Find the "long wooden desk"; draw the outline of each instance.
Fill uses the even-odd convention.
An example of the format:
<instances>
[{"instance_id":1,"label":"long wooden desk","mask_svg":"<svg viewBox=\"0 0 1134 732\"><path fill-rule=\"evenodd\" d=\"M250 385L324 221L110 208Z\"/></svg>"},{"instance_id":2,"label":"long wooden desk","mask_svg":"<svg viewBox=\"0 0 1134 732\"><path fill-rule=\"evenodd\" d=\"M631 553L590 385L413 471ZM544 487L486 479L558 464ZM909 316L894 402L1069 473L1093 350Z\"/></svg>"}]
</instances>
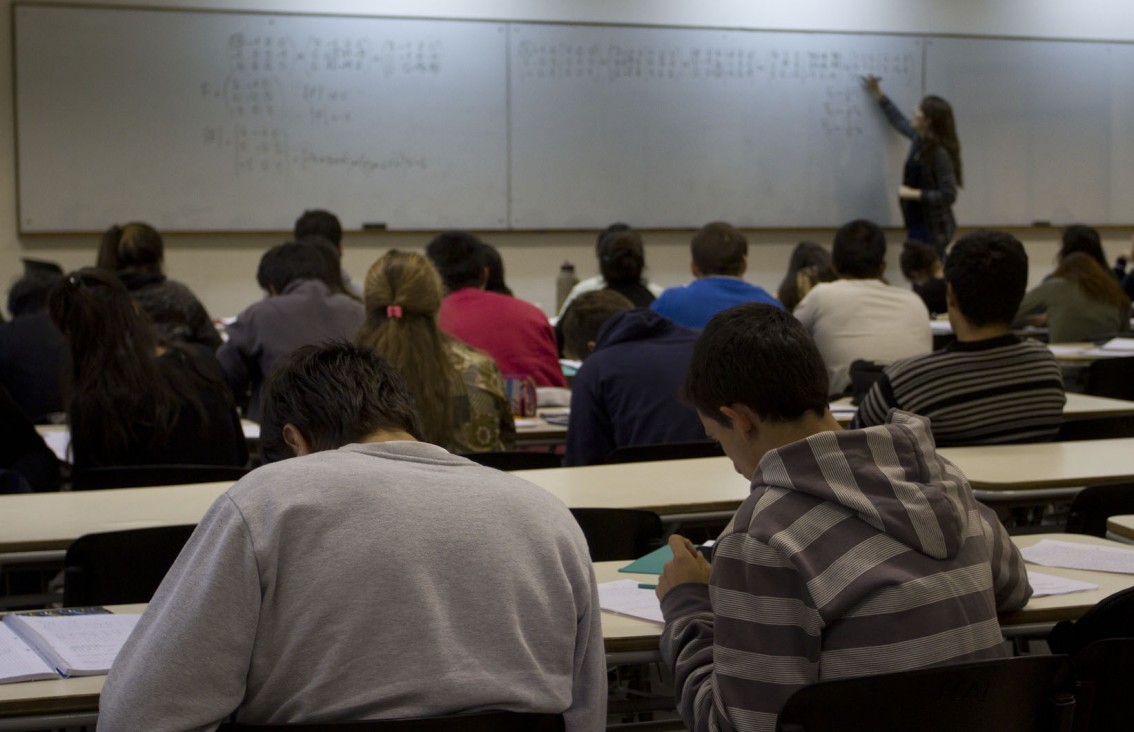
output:
<instances>
[{"instance_id":1,"label":"long wooden desk","mask_svg":"<svg viewBox=\"0 0 1134 732\"><path fill-rule=\"evenodd\" d=\"M99 676L0 685L0 730L45 729L67 725L93 724L97 713L98 696L105 677ZM1028 564L1029 568L1049 574L1087 581L1099 585L1099 590L1033 599L1022 610L1002 615L999 620L1007 635L1023 627L1034 629L1065 619L1075 619L1106 596L1134 585L1134 575L1129 575L1035 566ZM638 663L660 660L658 648L661 626L653 622L602 612L602 623L605 650L610 663ZM627 561L596 562L596 577L599 583L620 579L631 579L651 583L656 582L656 575L642 575L617 572ZM1017 546L1026 547L1046 537L1113 547L1117 543L1088 536L1052 534L1012 537ZM120 612L140 612L144 605L114 607Z\"/></svg>"},{"instance_id":2,"label":"long wooden desk","mask_svg":"<svg viewBox=\"0 0 1134 732\"><path fill-rule=\"evenodd\" d=\"M1107 519L1107 530L1109 534L1114 534L1121 540L1134 542L1134 515L1121 515L1119 516L1112 516Z\"/></svg>"},{"instance_id":3,"label":"long wooden desk","mask_svg":"<svg viewBox=\"0 0 1134 732\"><path fill-rule=\"evenodd\" d=\"M1075 392L1067 392L1063 415L1064 421L1072 421L1101 418L1134 416L1134 401L1094 396ZM832 409L840 423L846 426L852 420L854 407L851 403L851 397L847 396L831 402Z\"/></svg>"}]
</instances>

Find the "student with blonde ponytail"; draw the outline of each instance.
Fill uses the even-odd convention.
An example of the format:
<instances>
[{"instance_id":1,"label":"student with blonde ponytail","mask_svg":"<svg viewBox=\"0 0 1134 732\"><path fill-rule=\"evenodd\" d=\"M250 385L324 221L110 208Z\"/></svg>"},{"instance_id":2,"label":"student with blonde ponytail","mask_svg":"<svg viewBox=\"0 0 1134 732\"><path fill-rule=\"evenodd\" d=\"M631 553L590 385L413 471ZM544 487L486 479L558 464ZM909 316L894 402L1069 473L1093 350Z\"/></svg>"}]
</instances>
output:
<instances>
[{"instance_id":1,"label":"student with blonde ponytail","mask_svg":"<svg viewBox=\"0 0 1134 732\"><path fill-rule=\"evenodd\" d=\"M415 400L426 440L458 453L480 452L507 449L514 446L515 428L500 372L491 357L445 334L437 326L437 315L444 294L440 276L427 258L415 253L390 250L373 264L366 277L364 302L366 318L355 339L359 345L370 349L393 365L406 379Z\"/></svg>"}]
</instances>

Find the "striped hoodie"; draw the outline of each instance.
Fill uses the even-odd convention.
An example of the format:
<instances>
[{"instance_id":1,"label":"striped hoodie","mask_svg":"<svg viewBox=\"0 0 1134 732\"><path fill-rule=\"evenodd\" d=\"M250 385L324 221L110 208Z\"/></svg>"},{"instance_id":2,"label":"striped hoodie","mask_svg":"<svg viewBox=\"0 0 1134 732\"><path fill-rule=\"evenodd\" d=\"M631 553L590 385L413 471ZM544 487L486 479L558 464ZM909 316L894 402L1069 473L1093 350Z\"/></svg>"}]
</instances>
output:
<instances>
[{"instance_id":1,"label":"striped hoodie","mask_svg":"<svg viewBox=\"0 0 1134 732\"><path fill-rule=\"evenodd\" d=\"M751 492L715 545L710 585L684 584L673 588L661 601L666 624L660 641L663 658L674 668L679 712L691 730L774 730L778 712L792 692L811 682L998 657L1003 654L997 612L1021 608L1031 593L1022 559L993 512L976 501L960 469L936 455L927 419L895 410L886 425L860 430L820 433L765 454L754 475Z\"/></svg>"}]
</instances>

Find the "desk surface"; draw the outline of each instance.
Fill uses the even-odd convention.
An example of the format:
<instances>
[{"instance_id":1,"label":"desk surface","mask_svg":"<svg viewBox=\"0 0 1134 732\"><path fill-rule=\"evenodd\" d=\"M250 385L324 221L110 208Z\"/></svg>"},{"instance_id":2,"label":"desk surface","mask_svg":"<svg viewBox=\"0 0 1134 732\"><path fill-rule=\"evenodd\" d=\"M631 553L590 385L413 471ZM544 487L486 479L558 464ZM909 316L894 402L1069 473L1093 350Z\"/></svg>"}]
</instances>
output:
<instances>
[{"instance_id":1,"label":"desk surface","mask_svg":"<svg viewBox=\"0 0 1134 732\"><path fill-rule=\"evenodd\" d=\"M0 685L0 718L76 712L94 712L97 708L98 696L105 677L98 676ZM1100 590L1033 599L1022 610L1000 616L1001 626L1009 626L1051 622L1078 617L1104 597L1134 585L1134 575L1043 567L1029 564L1029 568L1049 574L1087 581L1099 585ZM636 652L656 652L662 626L658 623L602 612L602 623L605 651L609 654ZM597 581L601 583L619 579L633 579L653 583L657 576L617 572L627 561L595 563ZM1013 542L1022 548L1045 538L1052 538L1108 546L1118 546L1115 542L1088 536L1051 534L1013 537ZM131 605L112 608L121 612L139 612L144 605Z\"/></svg>"},{"instance_id":2,"label":"desk surface","mask_svg":"<svg viewBox=\"0 0 1134 732\"><path fill-rule=\"evenodd\" d=\"M1134 480L1134 462L1128 458L1134 448L1134 438L1042 443L1016 445L940 448L939 453L960 467L975 490L1002 491L1082 486Z\"/></svg>"},{"instance_id":3,"label":"desk surface","mask_svg":"<svg viewBox=\"0 0 1134 732\"><path fill-rule=\"evenodd\" d=\"M1107 530L1112 533L1120 537L1134 541L1134 515L1122 515L1118 516L1112 516L1107 519Z\"/></svg>"}]
</instances>

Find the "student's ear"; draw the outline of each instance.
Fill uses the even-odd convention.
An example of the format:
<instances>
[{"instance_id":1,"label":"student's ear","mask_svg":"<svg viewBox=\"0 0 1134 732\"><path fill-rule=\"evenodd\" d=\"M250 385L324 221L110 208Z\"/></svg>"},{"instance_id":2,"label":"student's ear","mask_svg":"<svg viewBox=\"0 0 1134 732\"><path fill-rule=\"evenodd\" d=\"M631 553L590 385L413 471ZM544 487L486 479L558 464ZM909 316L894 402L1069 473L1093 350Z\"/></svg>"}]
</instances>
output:
<instances>
[{"instance_id":1,"label":"student's ear","mask_svg":"<svg viewBox=\"0 0 1134 732\"><path fill-rule=\"evenodd\" d=\"M696 262L691 261L690 265L690 269L691 273L695 279L700 279L704 277L695 263Z\"/></svg>"},{"instance_id":2,"label":"student's ear","mask_svg":"<svg viewBox=\"0 0 1134 732\"><path fill-rule=\"evenodd\" d=\"M286 423L282 430L282 436L284 441L292 451L296 457L300 457L308 455L312 453L311 445L297 427L290 423Z\"/></svg>"},{"instance_id":3,"label":"student's ear","mask_svg":"<svg viewBox=\"0 0 1134 732\"><path fill-rule=\"evenodd\" d=\"M738 403L728 406L723 406L719 408L720 413L730 420L734 428L739 430L746 438L752 435L757 429L756 415L748 406Z\"/></svg>"}]
</instances>

